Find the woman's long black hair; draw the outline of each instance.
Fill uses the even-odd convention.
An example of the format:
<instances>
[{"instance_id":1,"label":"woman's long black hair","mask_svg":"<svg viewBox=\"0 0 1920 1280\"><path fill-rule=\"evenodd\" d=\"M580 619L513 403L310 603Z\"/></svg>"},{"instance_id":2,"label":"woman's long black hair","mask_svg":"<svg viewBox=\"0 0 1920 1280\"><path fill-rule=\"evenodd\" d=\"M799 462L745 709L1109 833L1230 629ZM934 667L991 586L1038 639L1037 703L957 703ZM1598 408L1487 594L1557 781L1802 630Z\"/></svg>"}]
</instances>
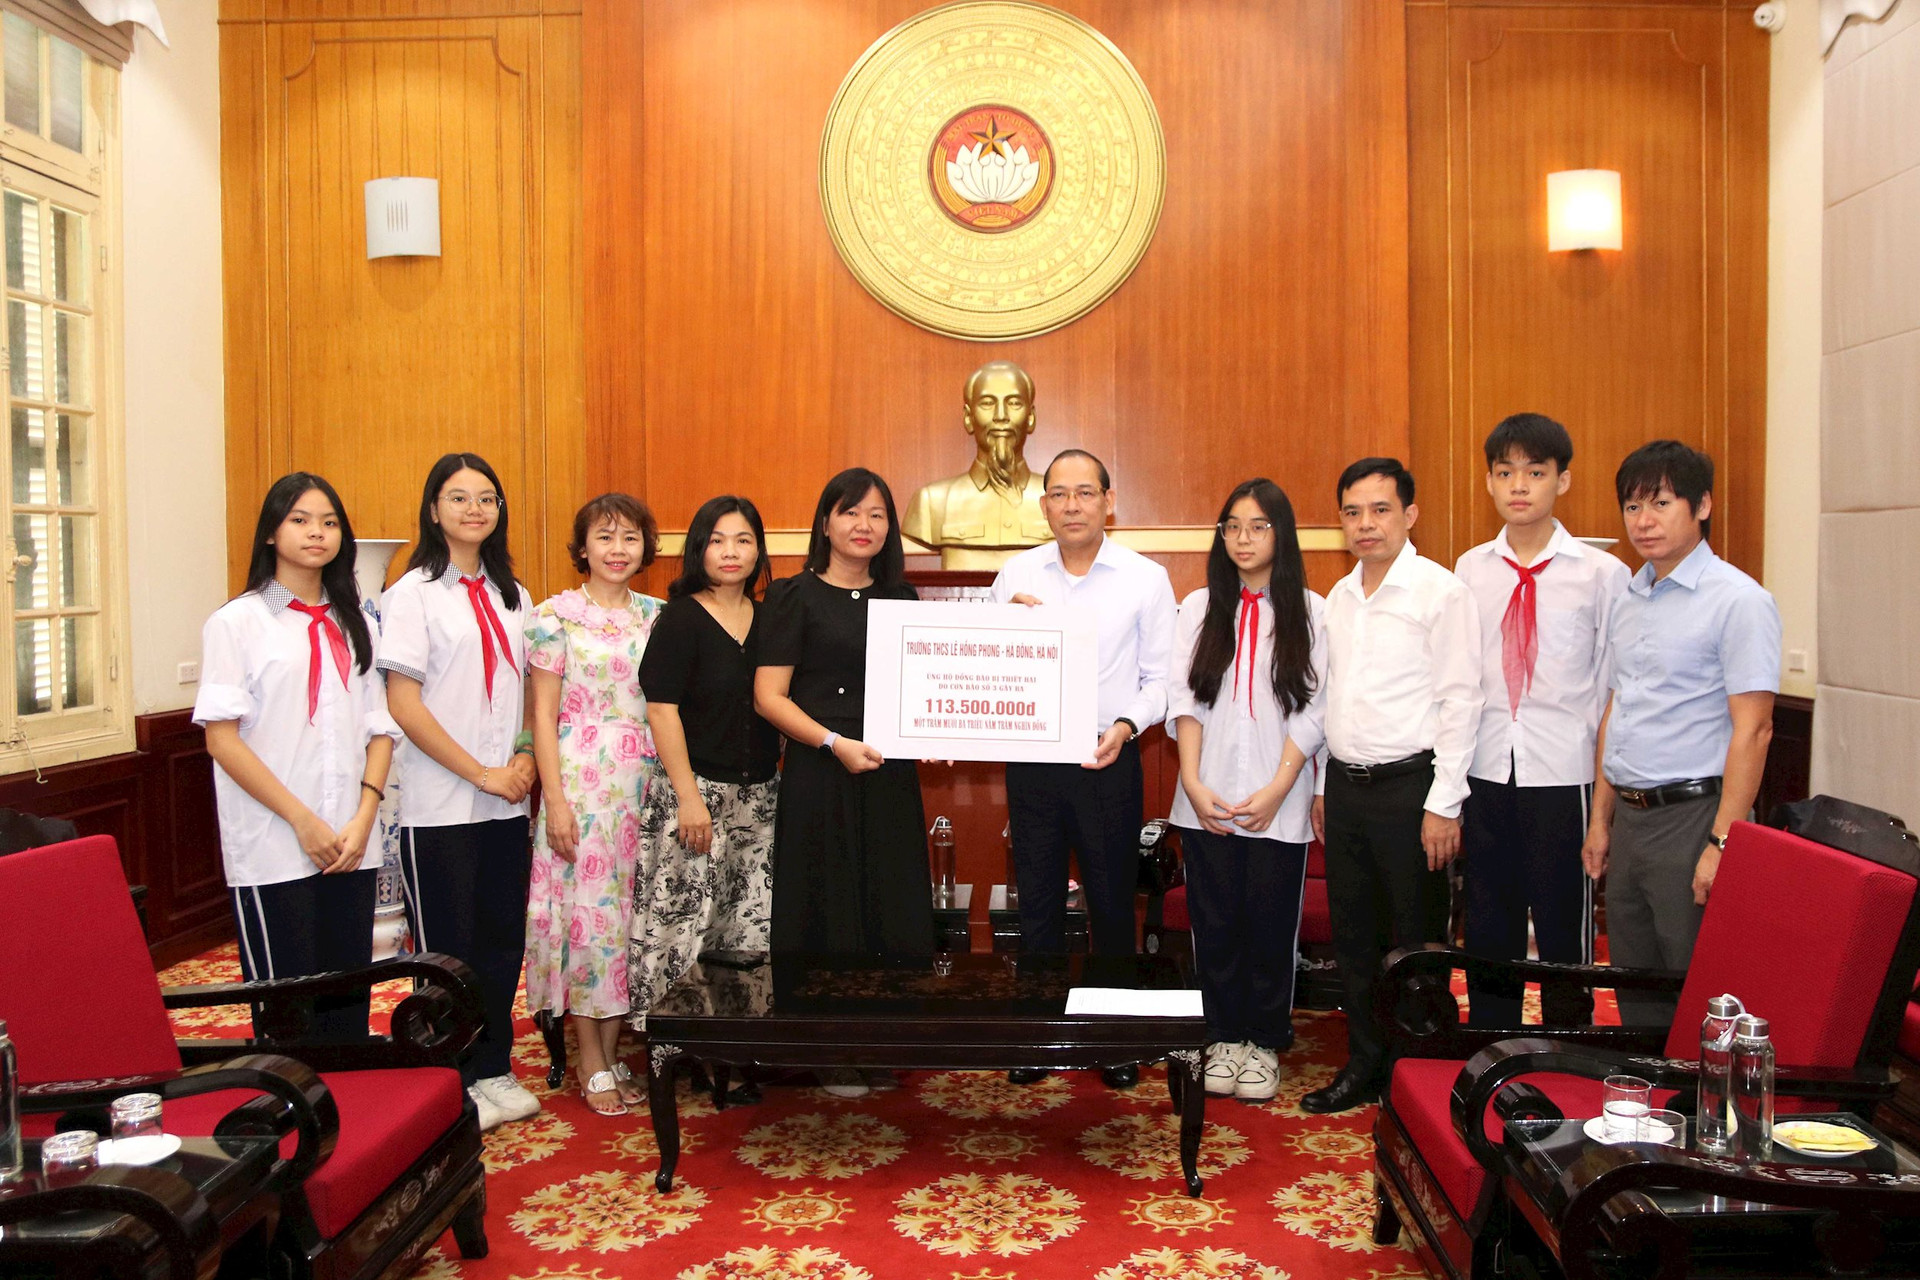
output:
<instances>
[{"instance_id":1,"label":"woman's long black hair","mask_svg":"<svg viewBox=\"0 0 1920 1280\"><path fill-rule=\"evenodd\" d=\"M1224 524L1238 501L1252 496L1272 526L1275 548L1269 591L1274 617L1274 638L1271 677L1275 696L1284 714L1295 715L1307 705L1317 684L1311 661L1312 635L1305 573L1293 509L1283 490L1267 478L1254 478L1236 486L1221 508L1218 523ZM1217 530L1208 558L1208 605L1192 658L1188 682L1198 701L1211 706L1216 702L1225 673L1233 662L1236 646L1236 620L1241 584L1238 568L1227 551L1225 536Z\"/></svg>"},{"instance_id":2,"label":"woman's long black hair","mask_svg":"<svg viewBox=\"0 0 1920 1280\"><path fill-rule=\"evenodd\" d=\"M508 547L508 507L504 491L494 469L480 456L467 453L449 453L438 459L429 472L424 485L420 507L418 540L408 562L408 569L424 569L429 578L438 579L449 569L450 553L444 530L433 516L441 492L451 477L461 470L469 468L483 475L493 486L499 500L497 525L480 547L480 562L485 575L497 588L508 610L520 608L520 592L514 576L512 557Z\"/></svg>"},{"instance_id":3,"label":"woman's long black hair","mask_svg":"<svg viewBox=\"0 0 1920 1280\"><path fill-rule=\"evenodd\" d=\"M668 599L696 593L713 585L706 571L704 556L719 520L728 514L740 514L748 524L756 543L756 564L744 586L749 600L760 596L771 583L772 571L761 517L753 503L747 498L735 495L721 495L707 500L694 514L686 534L682 573L668 586Z\"/></svg>"},{"instance_id":4,"label":"woman's long black hair","mask_svg":"<svg viewBox=\"0 0 1920 1280\"><path fill-rule=\"evenodd\" d=\"M260 591L274 579L279 559L272 540L292 509L306 493L317 490L330 502L338 521L341 538L337 555L320 569L321 585L351 646L358 669L364 674L372 668L373 649L355 575L356 542L344 505L329 482L317 474L296 471L280 478L268 490L259 513L245 589L249 593Z\"/></svg>"},{"instance_id":5,"label":"woman's long black hair","mask_svg":"<svg viewBox=\"0 0 1920 1280\"><path fill-rule=\"evenodd\" d=\"M825 530L830 515L847 511L859 504L869 491L878 490L884 504L888 525L881 549L870 561L874 589L895 588L905 581L904 550L894 500L884 479L872 470L857 467L844 470L830 479L822 492L814 513L805 568L816 574L824 573L829 566L831 547Z\"/></svg>"}]
</instances>

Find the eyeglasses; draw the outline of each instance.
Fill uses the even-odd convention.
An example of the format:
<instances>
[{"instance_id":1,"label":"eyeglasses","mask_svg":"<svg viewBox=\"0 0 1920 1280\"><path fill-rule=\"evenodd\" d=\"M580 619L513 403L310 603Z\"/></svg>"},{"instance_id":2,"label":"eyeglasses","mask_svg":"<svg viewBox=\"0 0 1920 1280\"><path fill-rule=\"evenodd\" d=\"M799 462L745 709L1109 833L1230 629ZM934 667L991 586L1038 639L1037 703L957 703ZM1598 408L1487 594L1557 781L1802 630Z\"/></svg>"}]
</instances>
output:
<instances>
[{"instance_id":1,"label":"eyeglasses","mask_svg":"<svg viewBox=\"0 0 1920 1280\"><path fill-rule=\"evenodd\" d=\"M1054 488L1046 490L1044 496L1047 500L1056 503L1065 503L1070 496L1084 504L1093 503L1106 491L1088 484L1070 490L1065 488Z\"/></svg>"},{"instance_id":2,"label":"eyeglasses","mask_svg":"<svg viewBox=\"0 0 1920 1280\"><path fill-rule=\"evenodd\" d=\"M464 511L476 504L482 511L494 511L504 505L503 500L497 493L490 492L482 493L476 498L462 492L443 493L440 500L457 511Z\"/></svg>"},{"instance_id":3,"label":"eyeglasses","mask_svg":"<svg viewBox=\"0 0 1920 1280\"><path fill-rule=\"evenodd\" d=\"M1243 536L1256 541L1269 536L1273 530L1272 522L1262 519L1257 519L1243 524L1237 520L1224 521L1215 526L1217 531L1223 539L1231 541L1239 539Z\"/></svg>"}]
</instances>

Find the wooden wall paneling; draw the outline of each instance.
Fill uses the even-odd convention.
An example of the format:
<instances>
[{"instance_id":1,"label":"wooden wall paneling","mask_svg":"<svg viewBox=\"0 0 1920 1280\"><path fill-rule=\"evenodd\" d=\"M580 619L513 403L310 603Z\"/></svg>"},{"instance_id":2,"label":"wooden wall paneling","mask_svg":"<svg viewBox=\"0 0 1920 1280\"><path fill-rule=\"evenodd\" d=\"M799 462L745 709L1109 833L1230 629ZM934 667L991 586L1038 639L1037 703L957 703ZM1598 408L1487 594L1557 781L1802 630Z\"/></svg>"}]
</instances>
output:
<instances>
[{"instance_id":1,"label":"wooden wall paneling","mask_svg":"<svg viewBox=\"0 0 1920 1280\"><path fill-rule=\"evenodd\" d=\"M1727 254L1722 276L1727 288L1727 441L1717 459L1726 506L1716 494L1717 549L1734 559L1756 578L1762 577L1765 557L1765 521L1767 410L1766 380L1770 111L1770 36L1754 28L1750 9L1731 4L1724 15L1727 62Z\"/></svg>"},{"instance_id":2,"label":"wooden wall paneling","mask_svg":"<svg viewBox=\"0 0 1920 1280\"><path fill-rule=\"evenodd\" d=\"M260 501L274 473L269 430L274 418L266 341L272 304L268 288L268 246L263 212L266 198L265 95L265 26L254 24L222 25L220 44L221 112L221 174L227 530L230 586L243 584ZM235 7L234 0L223 0L223 16Z\"/></svg>"},{"instance_id":3,"label":"wooden wall paneling","mask_svg":"<svg viewBox=\"0 0 1920 1280\"><path fill-rule=\"evenodd\" d=\"M1327 4L1282 10L1199 1L1150 6L1095 0L1070 5L1129 53L1156 99L1169 147L1169 192L1156 240L1132 278L1095 312L1054 333L1019 342L972 344L927 333L894 316L863 292L835 256L818 210L817 142L826 109L845 72L876 37L923 5L661 0L643 6L588 0L582 52L587 91L589 486L643 490L672 529L707 495L730 487L754 496L773 528L804 528L820 483L838 467L862 461L886 473L902 500L917 485L960 471L969 456L957 409L963 377L979 362L999 355L1023 361L1038 379L1036 462L1071 444L1093 449L1113 465L1121 522L1148 525L1208 524L1231 484L1261 471L1304 493L1319 494L1349 458L1405 439L1404 181L1396 179L1402 20L1397 6ZM1386 125L1380 143L1349 164L1349 99ZM1308 519L1331 520L1331 497L1302 508ZM1350 217L1349 189L1371 203ZM1355 283L1327 290L1328 270Z\"/></svg>"},{"instance_id":4,"label":"wooden wall paneling","mask_svg":"<svg viewBox=\"0 0 1920 1280\"><path fill-rule=\"evenodd\" d=\"M548 16L423 20L417 7L273 4L262 21L227 20L222 53L243 89L225 110L224 168L236 187L228 205L228 264L257 267L230 280L258 280L256 300L229 284L229 406L247 412L249 446L229 455L236 581L261 491L273 477L297 466L327 474L342 492L361 536L409 538L415 530L421 478L434 458L454 448L480 453L498 469L509 501L510 537L521 577L537 597L572 577L564 556L564 523L580 497L582 390L579 17L548 3ZM368 178L403 174L440 179L442 257L368 260L364 253L363 184ZM386 13L407 19L331 22L300 17L343 13Z\"/></svg>"},{"instance_id":5,"label":"wooden wall paneling","mask_svg":"<svg viewBox=\"0 0 1920 1280\"><path fill-rule=\"evenodd\" d=\"M1482 490L1478 443L1500 416L1525 408L1567 421L1576 439L1575 486L1561 510L1576 533L1619 535L1611 477L1618 460L1644 440L1670 435L1711 451L1725 469L1717 498L1733 515L1716 541L1730 557L1758 571L1759 524L1737 514L1759 502L1754 486L1765 431L1762 417L1733 411L1764 387L1764 334L1735 316L1764 314L1765 82L1748 69L1730 89L1730 49L1751 68L1750 39L1765 41L1738 12L1700 5L1557 7L1458 4L1410 9L1411 180L1418 194L1411 231L1417 457L1446 477L1436 496L1455 508L1440 513L1423 501L1423 524L1442 516L1449 556L1494 533L1498 525ZM1545 174L1558 168L1609 167L1622 171L1625 248L1619 253L1547 253L1545 246ZM1443 369L1447 395L1445 428L1438 417Z\"/></svg>"},{"instance_id":6,"label":"wooden wall paneling","mask_svg":"<svg viewBox=\"0 0 1920 1280\"><path fill-rule=\"evenodd\" d=\"M147 934L157 965L166 965L194 954L231 935L214 804L211 760L188 709L135 718L137 750L105 758L47 769L42 783L31 772L0 778L0 806L74 822L81 835L106 835L115 839L130 884L146 885Z\"/></svg>"}]
</instances>

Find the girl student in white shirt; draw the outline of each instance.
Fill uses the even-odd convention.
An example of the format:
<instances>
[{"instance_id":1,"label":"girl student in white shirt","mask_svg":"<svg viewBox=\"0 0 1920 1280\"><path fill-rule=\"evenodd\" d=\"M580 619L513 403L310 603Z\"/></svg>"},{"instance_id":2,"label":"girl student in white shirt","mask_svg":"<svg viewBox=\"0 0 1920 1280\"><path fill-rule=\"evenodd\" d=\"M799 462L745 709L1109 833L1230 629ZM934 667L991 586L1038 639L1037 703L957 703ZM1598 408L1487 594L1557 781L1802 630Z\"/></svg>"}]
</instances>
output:
<instances>
[{"instance_id":1,"label":"girl student in white shirt","mask_svg":"<svg viewBox=\"0 0 1920 1280\"><path fill-rule=\"evenodd\" d=\"M344 506L328 481L299 471L277 480L262 503L244 592L214 613L204 626L202 676L194 711L216 765L216 793L225 876L231 892L244 975L248 980L292 977L365 965L370 958L379 848L370 842L398 731L387 715L382 680L373 670L374 642L354 579L355 542ZM368 1036L369 994L315 1000L311 1032L320 1039L351 1040Z\"/></svg>"},{"instance_id":2,"label":"girl student in white shirt","mask_svg":"<svg viewBox=\"0 0 1920 1280\"><path fill-rule=\"evenodd\" d=\"M1195 952L1209 1034L1205 1087L1211 1093L1264 1102L1277 1093L1277 1054L1291 1046L1295 957L1311 828L1312 778L1300 776L1321 747L1326 649L1325 601L1307 588L1293 511L1284 491L1268 479L1252 479L1235 488L1222 508L1208 562L1208 585L1183 600L1176 623L1168 719L1177 737L1181 784L1170 817L1181 830Z\"/></svg>"},{"instance_id":3,"label":"girl student in white shirt","mask_svg":"<svg viewBox=\"0 0 1920 1280\"><path fill-rule=\"evenodd\" d=\"M529 885L530 853L527 798L536 774L525 692L527 592L513 577L505 497L494 469L476 454L452 453L441 457L429 471L421 498L418 539L406 573L383 595L377 666L386 673L390 710L407 737L399 754L402 784L400 861L415 948L450 954L468 963L479 981L485 1016L483 1032L460 1068L484 1129L535 1114L541 1105L511 1074L512 1006L520 976Z\"/></svg>"}]
</instances>

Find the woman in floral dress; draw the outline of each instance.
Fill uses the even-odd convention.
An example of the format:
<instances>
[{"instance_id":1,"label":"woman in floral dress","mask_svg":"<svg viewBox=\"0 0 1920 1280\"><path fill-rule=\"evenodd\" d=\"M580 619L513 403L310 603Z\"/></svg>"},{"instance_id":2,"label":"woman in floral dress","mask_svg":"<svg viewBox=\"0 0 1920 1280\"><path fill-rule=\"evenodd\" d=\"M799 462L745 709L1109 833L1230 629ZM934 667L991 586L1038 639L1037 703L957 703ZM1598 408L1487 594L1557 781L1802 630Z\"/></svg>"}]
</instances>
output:
<instances>
[{"instance_id":1,"label":"woman in floral dress","mask_svg":"<svg viewBox=\"0 0 1920 1280\"><path fill-rule=\"evenodd\" d=\"M526 624L532 681L534 749L542 787L529 894L526 978L529 1011L571 1014L576 1035L578 1072L588 1106L602 1115L621 1115L641 1098L638 1083L615 1055L623 1017L629 1012L627 945L640 838L640 813L657 759L636 674L661 601L629 590L629 581L656 556L658 529L646 506L625 494L607 494L588 502L576 515L568 551L587 581L540 604Z\"/></svg>"}]
</instances>

